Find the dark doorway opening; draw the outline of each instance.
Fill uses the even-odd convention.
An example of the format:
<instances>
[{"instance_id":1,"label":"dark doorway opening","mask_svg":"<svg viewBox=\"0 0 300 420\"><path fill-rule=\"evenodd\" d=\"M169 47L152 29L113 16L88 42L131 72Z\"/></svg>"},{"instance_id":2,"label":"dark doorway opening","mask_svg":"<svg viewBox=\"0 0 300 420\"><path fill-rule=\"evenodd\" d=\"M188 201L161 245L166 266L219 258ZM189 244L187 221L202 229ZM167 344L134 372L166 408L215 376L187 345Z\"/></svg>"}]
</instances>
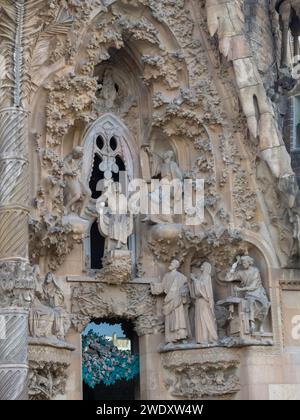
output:
<instances>
[{"instance_id":1,"label":"dark doorway opening","mask_svg":"<svg viewBox=\"0 0 300 420\"><path fill-rule=\"evenodd\" d=\"M83 333L83 343L89 345L83 346L83 400L96 400L100 401L113 400L137 400L141 397L139 390L140 386L138 366L139 348L138 337L134 330L131 321L118 318L106 318L102 319L93 319ZM87 361L85 352L90 351L94 352L93 348L97 348L97 353L101 358L101 368L95 376L97 382L97 376L102 377L102 368L106 371L105 379L98 383L92 384L85 380L84 365L86 363L90 364L89 360ZM122 365L126 364L129 359L135 365L134 369L129 368L131 373L135 371L134 378L123 374L124 370L122 368L121 379L115 380L119 362L119 355L124 356L124 363L122 360ZM111 360L107 359L107 346L103 340L106 340L111 349ZM107 372L107 366L113 367L111 381ZM95 346L95 341L86 341L85 337L89 334L97 341ZM102 352L101 343L104 343ZM98 341L96 337L101 337ZM129 355L127 360L125 355Z\"/></svg>"}]
</instances>

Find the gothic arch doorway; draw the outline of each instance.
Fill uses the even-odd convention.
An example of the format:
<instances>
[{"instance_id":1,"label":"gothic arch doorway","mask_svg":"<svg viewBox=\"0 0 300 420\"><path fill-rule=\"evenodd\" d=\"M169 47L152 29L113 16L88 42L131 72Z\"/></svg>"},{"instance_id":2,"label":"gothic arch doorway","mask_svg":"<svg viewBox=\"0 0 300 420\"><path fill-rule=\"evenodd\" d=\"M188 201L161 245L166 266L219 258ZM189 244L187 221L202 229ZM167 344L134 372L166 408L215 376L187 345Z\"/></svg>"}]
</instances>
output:
<instances>
[{"instance_id":1,"label":"gothic arch doorway","mask_svg":"<svg viewBox=\"0 0 300 420\"><path fill-rule=\"evenodd\" d=\"M91 321L82 333L82 367L83 389L83 400L138 400L140 396L139 363L139 346L138 337L133 328L132 322L121 318L98 318Z\"/></svg>"}]
</instances>

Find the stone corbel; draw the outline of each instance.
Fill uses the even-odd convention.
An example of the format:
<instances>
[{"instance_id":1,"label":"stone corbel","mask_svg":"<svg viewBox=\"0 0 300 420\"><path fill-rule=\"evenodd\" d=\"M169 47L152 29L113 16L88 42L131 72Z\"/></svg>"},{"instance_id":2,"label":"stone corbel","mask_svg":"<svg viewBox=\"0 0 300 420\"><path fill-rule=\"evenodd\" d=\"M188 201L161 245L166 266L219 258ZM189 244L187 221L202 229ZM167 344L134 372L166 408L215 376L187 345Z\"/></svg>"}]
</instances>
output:
<instances>
[{"instance_id":1,"label":"stone corbel","mask_svg":"<svg viewBox=\"0 0 300 420\"><path fill-rule=\"evenodd\" d=\"M213 349L189 350L173 351L162 355L162 362L163 366L166 371L166 377L165 384L171 395L175 397L190 399L200 399L204 397L217 398L232 398L238 392L240 387L239 378L237 374L239 363L238 354L229 350L225 351L223 349L215 348Z\"/></svg>"}]
</instances>

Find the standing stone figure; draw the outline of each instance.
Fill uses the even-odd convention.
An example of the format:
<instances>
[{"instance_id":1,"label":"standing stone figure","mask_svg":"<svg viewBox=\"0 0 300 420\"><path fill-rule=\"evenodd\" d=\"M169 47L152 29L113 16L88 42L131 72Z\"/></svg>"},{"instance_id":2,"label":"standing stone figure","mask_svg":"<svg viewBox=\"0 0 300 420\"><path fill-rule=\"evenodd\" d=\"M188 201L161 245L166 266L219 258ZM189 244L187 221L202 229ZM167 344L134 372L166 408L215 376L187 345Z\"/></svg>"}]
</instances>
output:
<instances>
[{"instance_id":1,"label":"standing stone figure","mask_svg":"<svg viewBox=\"0 0 300 420\"><path fill-rule=\"evenodd\" d=\"M191 279L190 290L191 296L195 303L195 332L196 342L203 344L216 343L218 340L217 327L214 309L214 302L211 278L211 265L207 262L202 264L199 274L191 274Z\"/></svg>"},{"instance_id":2,"label":"standing stone figure","mask_svg":"<svg viewBox=\"0 0 300 420\"><path fill-rule=\"evenodd\" d=\"M237 257L237 261L233 265L230 271L228 272L225 280L230 282L235 281L241 281L240 287L235 286L233 290L237 293L242 293L244 298L248 304L249 314L250 331L255 332L255 322L257 319L259 326L259 332L263 334L263 325L268 313L270 307L270 303L267 296L265 288L263 286L259 270L258 268L254 266L254 259L248 256ZM238 265L241 265L243 269L237 270Z\"/></svg>"},{"instance_id":3,"label":"standing stone figure","mask_svg":"<svg viewBox=\"0 0 300 420\"><path fill-rule=\"evenodd\" d=\"M163 293L166 295L164 300L163 311L165 318L165 335L166 343L174 343L187 339L189 335L189 327L186 308L186 304L189 296L188 284L187 279L183 274L177 271L180 265L179 261L173 260L169 267L169 271L163 278L162 283L158 284L154 283L151 284L151 290L154 295L159 295Z\"/></svg>"},{"instance_id":4,"label":"standing stone figure","mask_svg":"<svg viewBox=\"0 0 300 420\"><path fill-rule=\"evenodd\" d=\"M164 152L162 156L155 153L150 150L149 146L144 146L144 151L149 155L149 166L151 169L151 174L152 178L159 176L160 178L160 183L149 193L150 207L153 214L151 214L142 221L150 221L155 224L168 223L174 223L174 214L176 214L181 205L183 191L182 190L182 186L183 174L176 161L176 157L174 151L170 150ZM170 207L169 212L162 211L161 206L170 201ZM165 192L164 187L166 187Z\"/></svg>"},{"instance_id":5,"label":"standing stone figure","mask_svg":"<svg viewBox=\"0 0 300 420\"><path fill-rule=\"evenodd\" d=\"M103 236L107 238L106 245L106 251L121 250L128 250L127 241L133 230L133 217L128 210L128 204L126 196L121 193L121 188L119 183L109 182L106 186L104 192L97 201L96 207L99 213L98 222L99 230Z\"/></svg>"}]
</instances>

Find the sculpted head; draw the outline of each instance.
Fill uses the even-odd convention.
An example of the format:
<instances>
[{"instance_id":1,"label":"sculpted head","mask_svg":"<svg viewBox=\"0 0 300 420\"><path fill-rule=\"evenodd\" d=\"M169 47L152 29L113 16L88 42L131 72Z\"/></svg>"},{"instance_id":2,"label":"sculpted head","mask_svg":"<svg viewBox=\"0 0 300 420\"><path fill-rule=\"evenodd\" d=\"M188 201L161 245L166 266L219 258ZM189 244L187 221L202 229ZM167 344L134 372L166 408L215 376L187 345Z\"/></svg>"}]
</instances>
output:
<instances>
[{"instance_id":1,"label":"sculpted head","mask_svg":"<svg viewBox=\"0 0 300 420\"><path fill-rule=\"evenodd\" d=\"M163 160L166 161L171 161L175 159L175 155L173 151L169 150L170 151L166 151L163 155Z\"/></svg>"},{"instance_id":2,"label":"sculpted head","mask_svg":"<svg viewBox=\"0 0 300 420\"><path fill-rule=\"evenodd\" d=\"M73 154L74 159L81 159L83 155L83 148L80 146L76 146L73 150L72 154Z\"/></svg>"},{"instance_id":3,"label":"sculpted head","mask_svg":"<svg viewBox=\"0 0 300 420\"><path fill-rule=\"evenodd\" d=\"M247 269L254 264L254 259L249 256L244 256L242 257L241 258L241 263L243 267L243 268Z\"/></svg>"},{"instance_id":4,"label":"sculpted head","mask_svg":"<svg viewBox=\"0 0 300 420\"><path fill-rule=\"evenodd\" d=\"M54 276L52 272L48 272L46 275L45 279L45 283L48 284L52 283L54 280Z\"/></svg>"},{"instance_id":5,"label":"sculpted head","mask_svg":"<svg viewBox=\"0 0 300 420\"><path fill-rule=\"evenodd\" d=\"M169 269L170 271L175 270L177 270L180 266L180 262L178 260L174 259L173 259L170 264Z\"/></svg>"},{"instance_id":6,"label":"sculpted head","mask_svg":"<svg viewBox=\"0 0 300 420\"><path fill-rule=\"evenodd\" d=\"M211 264L207 262L204 262L201 267L203 273L207 274L211 274L212 268Z\"/></svg>"}]
</instances>

